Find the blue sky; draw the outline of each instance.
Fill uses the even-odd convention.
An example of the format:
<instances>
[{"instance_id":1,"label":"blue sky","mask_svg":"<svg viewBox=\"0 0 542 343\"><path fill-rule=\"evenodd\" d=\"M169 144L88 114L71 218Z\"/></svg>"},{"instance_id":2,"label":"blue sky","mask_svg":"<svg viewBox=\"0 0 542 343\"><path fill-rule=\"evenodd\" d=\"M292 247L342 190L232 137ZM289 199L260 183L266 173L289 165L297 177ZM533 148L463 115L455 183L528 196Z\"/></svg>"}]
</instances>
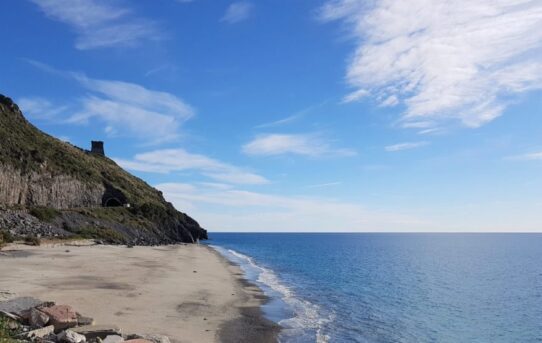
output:
<instances>
[{"instance_id":1,"label":"blue sky","mask_svg":"<svg viewBox=\"0 0 542 343\"><path fill-rule=\"evenodd\" d=\"M542 231L542 4L536 1L352 0L293 1L127 0L8 0L0 14L2 40L0 92L16 99L30 121L46 132L84 148L94 139L104 139L107 155L160 190L180 210L188 213L212 231Z\"/></svg>"}]
</instances>

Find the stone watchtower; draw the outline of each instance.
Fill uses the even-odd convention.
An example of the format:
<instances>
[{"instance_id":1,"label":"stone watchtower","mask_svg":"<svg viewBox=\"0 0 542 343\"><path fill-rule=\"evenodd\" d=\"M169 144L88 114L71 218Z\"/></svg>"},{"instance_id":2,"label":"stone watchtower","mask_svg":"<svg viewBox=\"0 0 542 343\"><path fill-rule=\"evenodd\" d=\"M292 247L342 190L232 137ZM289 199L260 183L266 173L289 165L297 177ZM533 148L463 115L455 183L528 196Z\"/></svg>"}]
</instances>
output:
<instances>
[{"instance_id":1,"label":"stone watchtower","mask_svg":"<svg viewBox=\"0 0 542 343\"><path fill-rule=\"evenodd\" d=\"M104 149L104 145L103 141L91 141L91 151L89 151L93 154L102 155L100 156L105 156Z\"/></svg>"}]
</instances>

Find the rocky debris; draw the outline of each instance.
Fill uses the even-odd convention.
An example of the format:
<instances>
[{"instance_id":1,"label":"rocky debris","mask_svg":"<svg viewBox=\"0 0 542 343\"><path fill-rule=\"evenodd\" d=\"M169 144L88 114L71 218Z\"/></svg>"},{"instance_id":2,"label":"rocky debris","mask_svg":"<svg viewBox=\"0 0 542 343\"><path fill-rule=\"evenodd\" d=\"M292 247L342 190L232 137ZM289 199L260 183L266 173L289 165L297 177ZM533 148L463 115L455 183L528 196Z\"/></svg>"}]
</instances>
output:
<instances>
[{"instance_id":1,"label":"rocky debris","mask_svg":"<svg viewBox=\"0 0 542 343\"><path fill-rule=\"evenodd\" d=\"M85 326L80 326L72 330L83 335L89 339L95 338L99 338L103 339L110 335L121 335L122 333L121 329L114 325L89 325Z\"/></svg>"},{"instance_id":2,"label":"rocky debris","mask_svg":"<svg viewBox=\"0 0 542 343\"><path fill-rule=\"evenodd\" d=\"M19 237L56 237L61 238L71 236L72 234L53 224L43 222L31 215L27 211L6 209L0 208L0 228L8 231L12 236Z\"/></svg>"},{"instance_id":3,"label":"rocky debris","mask_svg":"<svg viewBox=\"0 0 542 343\"><path fill-rule=\"evenodd\" d=\"M102 343L119 343L124 342L124 338L122 336L116 335L109 335L104 338L106 339L103 339Z\"/></svg>"},{"instance_id":4,"label":"rocky debris","mask_svg":"<svg viewBox=\"0 0 542 343\"><path fill-rule=\"evenodd\" d=\"M77 317L78 325L83 326L90 325L94 325L95 323L93 318L84 316L79 313L77 313Z\"/></svg>"},{"instance_id":5,"label":"rocky debris","mask_svg":"<svg viewBox=\"0 0 542 343\"><path fill-rule=\"evenodd\" d=\"M71 330L66 330L57 335L57 340L62 343L82 343L86 342L86 337Z\"/></svg>"},{"instance_id":6,"label":"rocky debris","mask_svg":"<svg viewBox=\"0 0 542 343\"><path fill-rule=\"evenodd\" d=\"M32 308L30 311L29 322L31 326L36 327L42 327L44 326L49 322L50 318L47 314L41 311L36 308Z\"/></svg>"},{"instance_id":7,"label":"rocky debris","mask_svg":"<svg viewBox=\"0 0 542 343\"><path fill-rule=\"evenodd\" d=\"M49 336L54 334L54 326L50 325L51 326L48 326L30 331L23 334L24 337L29 339L42 338Z\"/></svg>"},{"instance_id":8,"label":"rocky debris","mask_svg":"<svg viewBox=\"0 0 542 343\"><path fill-rule=\"evenodd\" d=\"M49 323L55 327L55 331L59 331L77 326L78 322L77 318L77 314L74 309L70 306L66 305L55 305L48 307L42 307L38 309L49 317Z\"/></svg>"},{"instance_id":9,"label":"rocky debris","mask_svg":"<svg viewBox=\"0 0 542 343\"><path fill-rule=\"evenodd\" d=\"M168 337L163 335L155 334L151 334L149 335L144 335L142 338L152 342L155 343L171 343Z\"/></svg>"},{"instance_id":10,"label":"rocky debris","mask_svg":"<svg viewBox=\"0 0 542 343\"><path fill-rule=\"evenodd\" d=\"M30 297L22 297L6 301L0 301L0 317L7 319L7 328L11 331L10 336L18 343L30 342L45 343L170 343L169 338L163 335L155 334L147 334L143 335L135 334L123 335L121 329L114 325L94 325L94 320L75 311L70 305L57 305L52 302L46 302Z\"/></svg>"}]
</instances>

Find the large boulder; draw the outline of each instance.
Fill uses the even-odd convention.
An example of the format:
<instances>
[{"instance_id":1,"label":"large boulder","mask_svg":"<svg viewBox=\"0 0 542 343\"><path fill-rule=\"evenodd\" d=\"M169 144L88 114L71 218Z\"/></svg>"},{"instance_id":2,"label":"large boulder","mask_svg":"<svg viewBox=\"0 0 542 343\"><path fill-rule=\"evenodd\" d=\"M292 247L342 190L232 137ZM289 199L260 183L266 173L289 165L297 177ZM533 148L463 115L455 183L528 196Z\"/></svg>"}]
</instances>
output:
<instances>
[{"instance_id":1,"label":"large boulder","mask_svg":"<svg viewBox=\"0 0 542 343\"><path fill-rule=\"evenodd\" d=\"M55 305L53 306L40 308L40 310L48 316L49 316L49 323L55 327L55 331L59 331L74 327L78 324L76 311L72 307L68 305Z\"/></svg>"},{"instance_id":2,"label":"large boulder","mask_svg":"<svg viewBox=\"0 0 542 343\"><path fill-rule=\"evenodd\" d=\"M14 314L20 317L24 317L28 316L30 309L40 306L44 304L44 302L38 299L30 297L21 297L9 300L0 302L0 311Z\"/></svg>"}]
</instances>

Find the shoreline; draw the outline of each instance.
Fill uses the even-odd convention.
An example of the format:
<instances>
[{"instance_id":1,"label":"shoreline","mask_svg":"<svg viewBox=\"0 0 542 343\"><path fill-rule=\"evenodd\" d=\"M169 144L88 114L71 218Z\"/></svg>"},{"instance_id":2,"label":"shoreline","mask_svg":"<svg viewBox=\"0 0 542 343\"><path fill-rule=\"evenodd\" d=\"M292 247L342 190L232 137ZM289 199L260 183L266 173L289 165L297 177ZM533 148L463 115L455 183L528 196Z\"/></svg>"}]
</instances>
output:
<instances>
[{"instance_id":1,"label":"shoreline","mask_svg":"<svg viewBox=\"0 0 542 343\"><path fill-rule=\"evenodd\" d=\"M127 333L150 334L162 334L168 336L172 342L276 342L280 326L264 317L261 307L268 300L260 288L246 280L240 267L231 262L214 249L205 245L178 245L128 248L120 246L98 245L85 245L78 242L44 244L39 247L11 245L0 252L0 301L15 297L30 296L72 306L80 310L85 315L93 317L98 324L117 324Z\"/></svg>"}]
</instances>

